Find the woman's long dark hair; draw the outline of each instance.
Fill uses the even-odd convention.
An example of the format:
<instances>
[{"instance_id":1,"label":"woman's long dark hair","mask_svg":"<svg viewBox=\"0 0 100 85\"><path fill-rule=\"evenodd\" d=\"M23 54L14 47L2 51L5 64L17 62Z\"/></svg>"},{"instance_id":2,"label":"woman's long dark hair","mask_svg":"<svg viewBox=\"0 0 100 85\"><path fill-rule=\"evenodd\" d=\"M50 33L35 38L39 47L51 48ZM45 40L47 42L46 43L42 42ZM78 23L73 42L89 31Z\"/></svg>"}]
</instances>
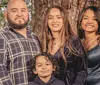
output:
<instances>
[{"instance_id":1,"label":"woman's long dark hair","mask_svg":"<svg viewBox=\"0 0 100 85\"><path fill-rule=\"evenodd\" d=\"M61 43L60 50L63 58L66 64L67 59L66 61L66 57L64 53L64 46L68 46L67 47L69 50L69 52L75 53L76 49L75 51L74 49L69 41L70 41L73 36L75 36L74 32L73 32L70 24L67 17L67 13L66 9L60 6L53 6L51 7L47 10L47 11L45 20L43 29L42 34L42 48L43 52L49 52L50 47L51 48L48 44L52 45L52 43L54 40L54 38L49 27L48 26L48 22L47 24L48 20L49 13L52 8L56 8L60 10L61 15L63 19L64 26L61 30L60 32L61 34Z\"/></svg>"}]
</instances>

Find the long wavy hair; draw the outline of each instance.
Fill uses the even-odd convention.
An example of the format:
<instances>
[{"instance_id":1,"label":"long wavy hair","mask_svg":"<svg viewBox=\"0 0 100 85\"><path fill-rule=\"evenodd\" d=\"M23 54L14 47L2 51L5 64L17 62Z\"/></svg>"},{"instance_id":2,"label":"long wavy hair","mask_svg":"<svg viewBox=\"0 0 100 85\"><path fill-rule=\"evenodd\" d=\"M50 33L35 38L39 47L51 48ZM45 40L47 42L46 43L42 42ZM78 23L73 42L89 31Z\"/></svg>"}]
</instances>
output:
<instances>
[{"instance_id":1,"label":"long wavy hair","mask_svg":"<svg viewBox=\"0 0 100 85\"><path fill-rule=\"evenodd\" d=\"M68 47L69 51L70 52L74 53L74 50L71 44L70 42L69 44L69 42L71 38L71 37L75 36L74 32L73 32L70 24L67 17L67 13L66 9L60 6L53 6L51 7L47 10L47 11L45 20L43 29L42 34L42 48L43 52L49 52L49 50L51 47L53 43L54 39L54 38L50 29L47 22L48 22L48 19L49 13L52 8L56 8L60 10L61 15L63 19L64 26L62 28L60 32L61 36L61 40L60 51L63 58L65 62L67 61L64 53L64 46L66 45Z\"/></svg>"},{"instance_id":2,"label":"long wavy hair","mask_svg":"<svg viewBox=\"0 0 100 85\"><path fill-rule=\"evenodd\" d=\"M81 13L79 14L78 21L78 25L77 23L78 28L78 32L79 36L81 39L85 38L85 34L83 29L82 31L81 24L82 20L85 12L89 9L92 10L96 18L96 20L98 24L98 31L95 33L100 34L100 9L95 6L88 6L88 7L83 9Z\"/></svg>"}]
</instances>

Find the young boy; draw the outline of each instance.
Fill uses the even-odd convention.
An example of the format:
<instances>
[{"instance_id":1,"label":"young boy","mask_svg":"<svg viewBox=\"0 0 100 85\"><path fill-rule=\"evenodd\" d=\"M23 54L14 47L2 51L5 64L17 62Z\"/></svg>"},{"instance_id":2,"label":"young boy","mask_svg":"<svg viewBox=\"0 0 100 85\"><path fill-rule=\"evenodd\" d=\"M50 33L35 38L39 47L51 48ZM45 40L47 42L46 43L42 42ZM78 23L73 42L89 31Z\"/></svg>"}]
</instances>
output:
<instances>
[{"instance_id":1,"label":"young boy","mask_svg":"<svg viewBox=\"0 0 100 85\"><path fill-rule=\"evenodd\" d=\"M65 85L62 81L57 79L53 76L53 72L56 72L57 68L56 62L55 61L51 55L43 52L43 53L40 54L35 56L32 63L33 63L33 70L34 74L36 74L37 75L33 82L30 82L29 85Z\"/></svg>"}]
</instances>

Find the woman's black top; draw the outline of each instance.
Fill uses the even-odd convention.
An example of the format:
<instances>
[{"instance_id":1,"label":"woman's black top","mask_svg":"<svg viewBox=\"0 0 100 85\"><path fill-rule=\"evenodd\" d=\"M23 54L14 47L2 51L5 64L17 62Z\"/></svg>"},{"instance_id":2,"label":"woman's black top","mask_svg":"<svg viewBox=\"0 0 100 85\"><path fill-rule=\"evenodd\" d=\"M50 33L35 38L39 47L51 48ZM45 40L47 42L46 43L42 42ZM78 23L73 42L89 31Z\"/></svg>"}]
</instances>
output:
<instances>
[{"instance_id":1,"label":"woman's black top","mask_svg":"<svg viewBox=\"0 0 100 85\"><path fill-rule=\"evenodd\" d=\"M53 57L57 60L60 68L60 72L59 76L54 75L58 78L59 78L64 81L66 85L83 85L86 79L87 75L87 58L86 53L81 43L80 39L76 37L72 37L72 38L69 43L71 43L72 47L74 47L75 50L77 50L77 54L79 55L77 55L70 53L69 54L68 46L65 45L64 49L64 53L66 57L67 62L67 66L65 68L65 64L61 54L60 49L55 53Z\"/></svg>"},{"instance_id":2,"label":"woman's black top","mask_svg":"<svg viewBox=\"0 0 100 85\"><path fill-rule=\"evenodd\" d=\"M100 45L98 45L96 46L87 52L88 58L88 75L87 79L85 83L85 85L100 85Z\"/></svg>"}]
</instances>

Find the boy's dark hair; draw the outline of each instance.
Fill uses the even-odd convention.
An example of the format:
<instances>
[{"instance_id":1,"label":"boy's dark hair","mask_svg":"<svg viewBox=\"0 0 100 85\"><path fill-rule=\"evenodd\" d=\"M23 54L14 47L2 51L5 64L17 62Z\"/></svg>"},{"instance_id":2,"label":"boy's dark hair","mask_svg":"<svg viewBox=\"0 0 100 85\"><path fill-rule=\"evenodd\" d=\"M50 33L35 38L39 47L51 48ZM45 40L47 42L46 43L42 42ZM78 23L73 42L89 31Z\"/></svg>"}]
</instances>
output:
<instances>
[{"instance_id":1,"label":"boy's dark hair","mask_svg":"<svg viewBox=\"0 0 100 85\"><path fill-rule=\"evenodd\" d=\"M35 71L36 69L35 70L36 63L36 59L40 56L44 56L46 60L50 60L51 64L52 62L53 67L55 70L54 72L53 70L53 75L59 75L59 67L57 62L56 59L54 59L52 55L48 53L44 52L41 53L37 55L35 55L35 56L32 60L31 62L32 66L32 70Z\"/></svg>"}]
</instances>

